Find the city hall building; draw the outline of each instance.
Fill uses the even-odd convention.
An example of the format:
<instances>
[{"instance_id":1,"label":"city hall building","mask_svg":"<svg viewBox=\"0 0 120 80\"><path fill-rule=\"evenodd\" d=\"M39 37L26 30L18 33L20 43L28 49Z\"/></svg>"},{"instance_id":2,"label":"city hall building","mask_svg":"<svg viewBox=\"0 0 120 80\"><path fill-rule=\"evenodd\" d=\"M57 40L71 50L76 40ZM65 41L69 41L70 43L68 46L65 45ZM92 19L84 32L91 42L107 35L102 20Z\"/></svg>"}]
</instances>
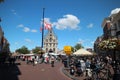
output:
<instances>
[{"instance_id":1,"label":"city hall building","mask_svg":"<svg viewBox=\"0 0 120 80\"><path fill-rule=\"evenodd\" d=\"M53 30L54 29L51 29L47 31L49 32L45 35L44 39L43 43L44 42L43 48L44 46L45 53L51 53L49 52L57 53L58 45L58 39Z\"/></svg>"}]
</instances>

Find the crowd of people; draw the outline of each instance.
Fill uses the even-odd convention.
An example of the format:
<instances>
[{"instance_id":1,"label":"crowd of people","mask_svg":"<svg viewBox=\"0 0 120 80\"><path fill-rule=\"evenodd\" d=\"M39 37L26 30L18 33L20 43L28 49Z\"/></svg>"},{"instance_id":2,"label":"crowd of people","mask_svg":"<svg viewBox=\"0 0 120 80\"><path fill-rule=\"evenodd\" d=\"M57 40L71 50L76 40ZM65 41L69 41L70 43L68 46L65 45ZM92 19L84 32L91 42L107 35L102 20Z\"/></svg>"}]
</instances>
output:
<instances>
[{"instance_id":1,"label":"crowd of people","mask_svg":"<svg viewBox=\"0 0 120 80\"><path fill-rule=\"evenodd\" d=\"M87 57L83 56L85 57L77 56L73 56L66 58L64 58L62 62L63 62L65 68L69 68L69 74L73 76L84 76L88 79L90 80L94 80L93 78L97 78L95 80L102 80L100 79L105 80L112 80L113 78L113 74L116 72L114 72L116 69L117 73L119 73L120 75L120 61L116 61L116 64L115 62L111 56L110 55L108 56L85 56Z\"/></svg>"},{"instance_id":2,"label":"crowd of people","mask_svg":"<svg viewBox=\"0 0 120 80\"><path fill-rule=\"evenodd\" d=\"M60 55L56 57L57 56L49 55L45 56L41 55L37 56L37 55L28 56L24 56L20 55L21 56L17 56L13 58L10 58L8 59L10 63L14 63L16 59L25 61L27 65L32 64L34 67L37 64L45 63L47 64L51 64L51 67L54 67L55 62L59 62L58 61L63 63L64 67L68 69L68 73L72 76L78 77L85 76L87 80L112 80L113 78L114 73L116 73L116 72L120 74L120 60L116 60L116 61L113 59L111 55L107 56L97 56L99 55L93 56L65 56L67 55L62 56Z\"/></svg>"},{"instance_id":3,"label":"crowd of people","mask_svg":"<svg viewBox=\"0 0 120 80\"><path fill-rule=\"evenodd\" d=\"M44 64L51 64L51 67L54 67L54 62L56 62L60 60L60 58L53 55L46 55L48 56L42 55L18 55L20 56L15 56L17 60L21 60L26 62L26 64L31 65L31 63L34 67L36 64L46 63Z\"/></svg>"}]
</instances>

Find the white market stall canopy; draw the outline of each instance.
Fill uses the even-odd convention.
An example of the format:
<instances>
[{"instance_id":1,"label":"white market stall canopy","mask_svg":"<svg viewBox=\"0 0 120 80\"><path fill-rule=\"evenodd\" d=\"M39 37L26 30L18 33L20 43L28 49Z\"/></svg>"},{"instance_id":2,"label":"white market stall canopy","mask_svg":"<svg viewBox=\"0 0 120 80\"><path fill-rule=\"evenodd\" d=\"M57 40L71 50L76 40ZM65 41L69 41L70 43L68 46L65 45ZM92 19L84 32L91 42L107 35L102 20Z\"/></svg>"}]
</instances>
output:
<instances>
[{"instance_id":1,"label":"white market stall canopy","mask_svg":"<svg viewBox=\"0 0 120 80\"><path fill-rule=\"evenodd\" d=\"M57 56L59 54L53 53L49 53L49 55L52 55Z\"/></svg>"},{"instance_id":2,"label":"white market stall canopy","mask_svg":"<svg viewBox=\"0 0 120 80\"><path fill-rule=\"evenodd\" d=\"M94 54L84 49L80 49L78 50L74 53L73 54L73 55L80 56L92 55Z\"/></svg>"}]
</instances>

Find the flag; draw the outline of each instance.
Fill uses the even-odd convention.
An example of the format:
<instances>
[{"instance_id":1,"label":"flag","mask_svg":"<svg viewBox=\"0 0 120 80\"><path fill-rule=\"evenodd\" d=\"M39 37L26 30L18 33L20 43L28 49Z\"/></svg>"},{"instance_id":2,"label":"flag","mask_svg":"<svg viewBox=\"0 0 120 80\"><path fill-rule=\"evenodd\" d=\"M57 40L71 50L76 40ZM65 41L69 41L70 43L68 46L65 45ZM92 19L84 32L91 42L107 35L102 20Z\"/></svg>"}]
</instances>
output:
<instances>
[{"instance_id":1,"label":"flag","mask_svg":"<svg viewBox=\"0 0 120 80\"><path fill-rule=\"evenodd\" d=\"M40 27L40 32L44 31L43 30L43 29L47 30L51 30L51 26L52 26L50 23L44 22L44 28L42 27Z\"/></svg>"},{"instance_id":2,"label":"flag","mask_svg":"<svg viewBox=\"0 0 120 80\"><path fill-rule=\"evenodd\" d=\"M46 22L44 22L44 27L46 30L50 30L52 25Z\"/></svg>"},{"instance_id":3,"label":"flag","mask_svg":"<svg viewBox=\"0 0 120 80\"><path fill-rule=\"evenodd\" d=\"M40 32L42 32L43 28L41 26L40 28Z\"/></svg>"}]
</instances>

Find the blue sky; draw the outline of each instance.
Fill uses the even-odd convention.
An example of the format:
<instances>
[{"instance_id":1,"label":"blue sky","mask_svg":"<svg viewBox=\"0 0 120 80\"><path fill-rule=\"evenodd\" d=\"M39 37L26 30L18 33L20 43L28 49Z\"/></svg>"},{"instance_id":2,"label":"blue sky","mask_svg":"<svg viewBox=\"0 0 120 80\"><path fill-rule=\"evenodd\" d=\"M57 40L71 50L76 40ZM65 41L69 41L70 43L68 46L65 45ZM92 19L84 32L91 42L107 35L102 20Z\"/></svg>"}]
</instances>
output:
<instances>
[{"instance_id":1,"label":"blue sky","mask_svg":"<svg viewBox=\"0 0 120 80\"><path fill-rule=\"evenodd\" d=\"M120 8L120 0L5 0L5 2L0 4L0 17L2 18L2 22L0 23L5 34L5 36L8 40L10 44L10 47L11 51L16 51L14 50L21 47L24 45L30 49L30 50L36 47L37 46L41 46L41 34L40 29L42 18L43 8L45 8L45 20L49 23L51 23L54 31L58 38L58 47L59 49L63 49L64 46L67 45L75 46L77 43L81 43L85 48L89 48L89 47L93 48L93 44L97 37L102 35L103 33L103 31L101 25L104 18L109 16L113 10L118 9ZM47 31L47 29L45 32L46 35Z\"/></svg>"}]
</instances>

